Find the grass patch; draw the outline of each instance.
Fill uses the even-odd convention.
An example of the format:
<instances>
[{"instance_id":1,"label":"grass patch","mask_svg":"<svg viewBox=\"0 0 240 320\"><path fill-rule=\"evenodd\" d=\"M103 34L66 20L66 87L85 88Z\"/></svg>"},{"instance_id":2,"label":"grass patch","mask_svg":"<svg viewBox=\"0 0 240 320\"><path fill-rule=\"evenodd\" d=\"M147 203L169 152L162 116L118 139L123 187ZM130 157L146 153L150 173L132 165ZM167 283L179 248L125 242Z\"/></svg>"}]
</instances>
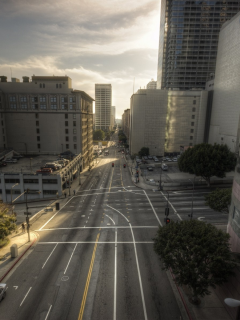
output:
<instances>
[{"instance_id":1,"label":"grass patch","mask_svg":"<svg viewBox=\"0 0 240 320\"><path fill-rule=\"evenodd\" d=\"M0 248L2 248L7 245L8 245L10 241L9 238L4 238L6 239L0 240Z\"/></svg>"}]
</instances>

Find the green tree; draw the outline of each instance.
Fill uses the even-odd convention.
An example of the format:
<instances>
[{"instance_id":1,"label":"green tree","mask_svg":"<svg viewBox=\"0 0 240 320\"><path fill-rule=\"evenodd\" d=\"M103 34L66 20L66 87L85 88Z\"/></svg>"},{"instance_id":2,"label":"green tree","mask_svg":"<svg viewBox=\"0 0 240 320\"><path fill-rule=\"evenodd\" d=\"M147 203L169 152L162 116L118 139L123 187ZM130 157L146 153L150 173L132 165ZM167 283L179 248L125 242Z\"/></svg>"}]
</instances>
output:
<instances>
[{"instance_id":1,"label":"green tree","mask_svg":"<svg viewBox=\"0 0 240 320\"><path fill-rule=\"evenodd\" d=\"M4 244L6 243L7 237L11 232L16 230L16 219L14 215L8 213L9 211L9 207L3 204L1 204L0 207L0 247Z\"/></svg>"},{"instance_id":2,"label":"green tree","mask_svg":"<svg viewBox=\"0 0 240 320\"><path fill-rule=\"evenodd\" d=\"M231 203L231 199L232 189L217 189L213 191L206 196L205 195L206 205L207 205L212 209L215 211L216 211L228 214L229 212L229 208Z\"/></svg>"},{"instance_id":3,"label":"green tree","mask_svg":"<svg viewBox=\"0 0 240 320\"><path fill-rule=\"evenodd\" d=\"M93 140L104 140L105 136L105 132L104 131L99 129L99 130L94 131L93 134Z\"/></svg>"},{"instance_id":4,"label":"green tree","mask_svg":"<svg viewBox=\"0 0 240 320\"><path fill-rule=\"evenodd\" d=\"M234 274L233 269L236 264L232 257L229 245L229 241L230 235L218 229L214 226L197 220L187 220L189 221L172 222L164 227L160 227L154 240L154 250L159 256L164 265L163 269L171 269L175 276L177 284L181 286L184 285L188 286L192 294L191 298L193 303L198 301L198 297L203 297L210 294L209 287L213 288L226 282L229 276Z\"/></svg>"},{"instance_id":5,"label":"green tree","mask_svg":"<svg viewBox=\"0 0 240 320\"><path fill-rule=\"evenodd\" d=\"M149 154L149 148L147 147L142 147L140 151L138 153L140 157L145 156L145 155L148 156Z\"/></svg>"},{"instance_id":6,"label":"green tree","mask_svg":"<svg viewBox=\"0 0 240 320\"><path fill-rule=\"evenodd\" d=\"M124 143L126 143L127 139L125 135L123 133L121 136L120 134L118 138L119 140L120 141Z\"/></svg>"},{"instance_id":7,"label":"green tree","mask_svg":"<svg viewBox=\"0 0 240 320\"><path fill-rule=\"evenodd\" d=\"M192 148L187 149L181 156L178 161L179 168L181 172L186 172L200 176L206 180L209 187L211 177L215 176L221 178L225 178L225 173L235 169L236 162L236 158L235 154L230 151L227 145L223 145L215 144L213 145L204 143L196 145Z\"/></svg>"}]
</instances>

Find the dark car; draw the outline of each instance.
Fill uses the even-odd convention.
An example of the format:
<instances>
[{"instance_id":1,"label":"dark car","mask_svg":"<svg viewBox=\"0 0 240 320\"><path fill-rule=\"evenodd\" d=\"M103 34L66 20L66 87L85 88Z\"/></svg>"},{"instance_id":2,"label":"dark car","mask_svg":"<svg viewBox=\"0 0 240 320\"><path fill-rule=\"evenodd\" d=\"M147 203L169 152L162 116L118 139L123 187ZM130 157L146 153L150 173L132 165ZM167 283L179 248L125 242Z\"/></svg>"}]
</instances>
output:
<instances>
[{"instance_id":1,"label":"dark car","mask_svg":"<svg viewBox=\"0 0 240 320\"><path fill-rule=\"evenodd\" d=\"M0 167L4 167L7 166L7 163L3 162L0 162Z\"/></svg>"}]
</instances>

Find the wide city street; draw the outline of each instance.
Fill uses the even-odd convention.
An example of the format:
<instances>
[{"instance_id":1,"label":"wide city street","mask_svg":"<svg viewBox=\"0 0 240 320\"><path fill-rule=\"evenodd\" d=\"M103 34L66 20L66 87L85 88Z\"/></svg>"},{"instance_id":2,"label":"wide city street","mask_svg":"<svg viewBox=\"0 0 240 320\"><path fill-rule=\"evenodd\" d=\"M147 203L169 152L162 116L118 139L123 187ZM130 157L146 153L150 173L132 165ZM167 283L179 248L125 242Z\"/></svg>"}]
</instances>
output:
<instances>
[{"instance_id":1,"label":"wide city street","mask_svg":"<svg viewBox=\"0 0 240 320\"><path fill-rule=\"evenodd\" d=\"M24 320L45 319L80 319L117 319L121 320L130 319L136 320L147 319L173 319L179 320L181 314L173 290L166 272L161 269L161 262L153 250L153 240L159 224L163 224L164 214L162 210L157 213L150 198L157 193L141 190L132 184L129 168L123 168L124 159L118 149L111 146L109 155L102 158L97 167L93 169L87 180L75 195L58 211L47 220L44 216L31 226L39 236L37 243L7 280L9 289L5 300L0 305L1 320L18 319Z\"/></svg>"}]
</instances>

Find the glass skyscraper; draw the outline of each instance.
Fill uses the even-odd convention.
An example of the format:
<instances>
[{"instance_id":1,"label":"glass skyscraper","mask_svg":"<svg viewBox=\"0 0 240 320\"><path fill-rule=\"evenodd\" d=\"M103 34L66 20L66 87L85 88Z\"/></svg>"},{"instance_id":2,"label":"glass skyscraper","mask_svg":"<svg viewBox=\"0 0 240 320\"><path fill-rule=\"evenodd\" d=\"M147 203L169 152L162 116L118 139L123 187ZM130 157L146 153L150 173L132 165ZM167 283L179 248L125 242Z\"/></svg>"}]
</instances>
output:
<instances>
[{"instance_id":1,"label":"glass skyscraper","mask_svg":"<svg viewBox=\"0 0 240 320\"><path fill-rule=\"evenodd\" d=\"M157 88L188 90L194 88L205 88L205 83L215 72L219 32L222 24L233 17L236 13L240 11L240 0L236 1L185 1L161 0L160 34L159 41L158 74Z\"/></svg>"}]
</instances>

